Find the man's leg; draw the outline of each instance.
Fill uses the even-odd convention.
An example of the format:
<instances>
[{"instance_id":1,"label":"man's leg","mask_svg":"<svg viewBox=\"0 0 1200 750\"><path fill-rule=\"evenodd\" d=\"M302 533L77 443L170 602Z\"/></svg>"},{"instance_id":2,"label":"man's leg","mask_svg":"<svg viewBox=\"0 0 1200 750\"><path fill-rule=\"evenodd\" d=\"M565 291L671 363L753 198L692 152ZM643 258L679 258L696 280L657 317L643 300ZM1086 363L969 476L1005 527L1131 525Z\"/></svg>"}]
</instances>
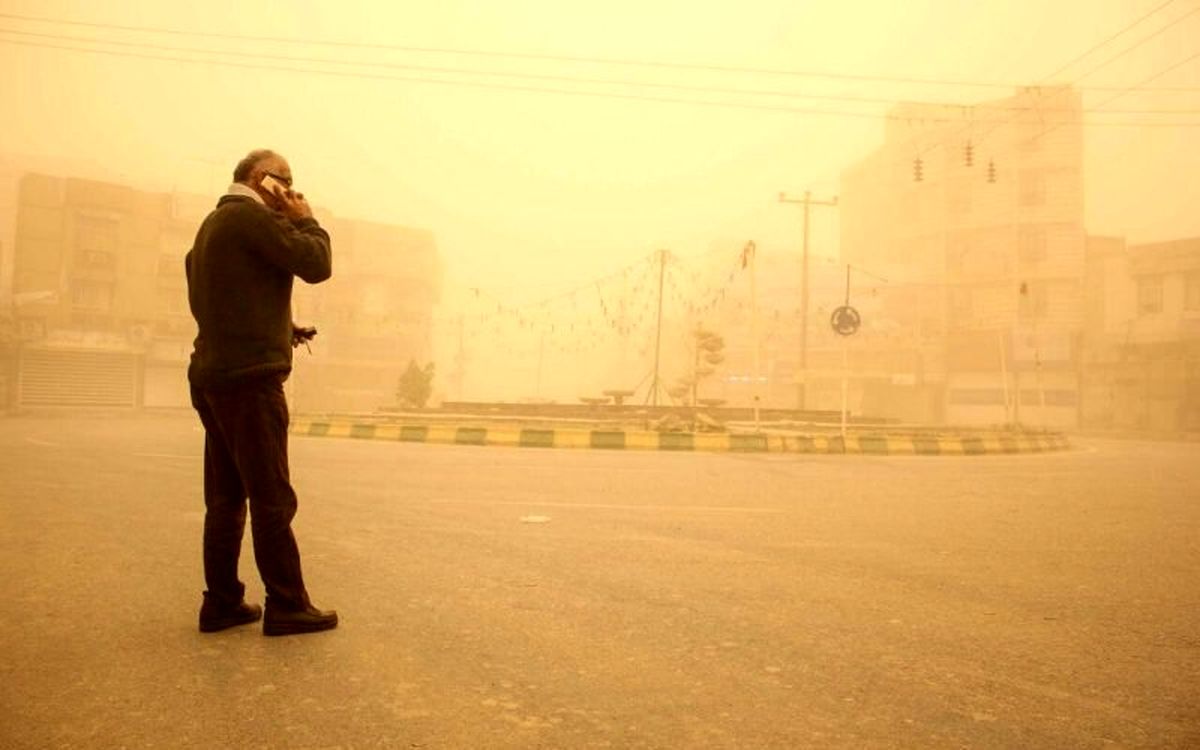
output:
<instances>
[{"instance_id":1,"label":"man's leg","mask_svg":"<svg viewBox=\"0 0 1200 750\"><path fill-rule=\"evenodd\" d=\"M287 609L303 609L309 605L301 568L299 552L291 526L297 507L297 498L291 485L287 460L287 437L288 415L280 376L251 378L226 391L210 392L210 398L249 498L251 526L256 561L270 602Z\"/></svg>"},{"instance_id":2,"label":"man's leg","mask_svg":"<svg viewBox=\"0 0 1200 750\"><path fill-rule=\"evenodd\" d=\"M203 545L204 570L207 588L199 616L200 632L214 632L256 621L261 617L261 606L244 603L244 585L238 578L238 564L246 517L246 496L237 470L215 417L202 391L193 388L192 400L205 428L204 490L206 508Z\"/></svg>"},{"instance_id":3,"label":"man's leg","mask_svg":"<svg viewBox=\"0 0 1200 750\"><path fill-rule=\"evenodd\" d=\"M206 509L203 540L203 553L205 577L207 588L205 594L222 604L235 605L243 600L244 584L239 580L238 566L246 516L246 495L237 468L224 439L220 425L201 390L193 389L192 400L205 429L204 494Z\"/></svg>"}]
</instances>

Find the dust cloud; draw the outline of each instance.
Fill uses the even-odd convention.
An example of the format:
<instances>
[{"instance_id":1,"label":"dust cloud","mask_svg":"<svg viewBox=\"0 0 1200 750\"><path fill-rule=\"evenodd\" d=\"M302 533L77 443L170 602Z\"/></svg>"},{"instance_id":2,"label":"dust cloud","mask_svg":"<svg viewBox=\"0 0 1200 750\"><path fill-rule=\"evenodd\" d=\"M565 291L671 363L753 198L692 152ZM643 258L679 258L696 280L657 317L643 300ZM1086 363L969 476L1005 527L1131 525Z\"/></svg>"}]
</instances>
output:
<instances>
[{"instance_id":1,"label":"dust cloud","mask_svg":"<svg viewBox=\"0 0 1200 750\"><path fill-rule=\"evenodd\" d=\"M1187 44L1200 21L1188 9L1119 2L860 5L842 8L763 2L735 9L618 2L590 12L529 0L502 10L455 2L417 10L303 4L296 13L147 6L141 13L79 3L6 2L0 16L0 280L6 406L188 407L183 370L193 334L180 267L197 226L228 186L233 165L251 148L272 147L290 159L297 182L334 238L335 276L325 285L295 289L295 318L320 330L310 350L299 349L289 394L300 413L369 412L466 402L690 407L832 411L900 422L1179 431L1197 427L1195 326L1200 219L1190 206L1200 168L1196 116L1200 68ZM850 307L860 326L845 336L833 325L841 307ZM417 400L400 393L405 374Z\"/></svg>"}]
</instances>

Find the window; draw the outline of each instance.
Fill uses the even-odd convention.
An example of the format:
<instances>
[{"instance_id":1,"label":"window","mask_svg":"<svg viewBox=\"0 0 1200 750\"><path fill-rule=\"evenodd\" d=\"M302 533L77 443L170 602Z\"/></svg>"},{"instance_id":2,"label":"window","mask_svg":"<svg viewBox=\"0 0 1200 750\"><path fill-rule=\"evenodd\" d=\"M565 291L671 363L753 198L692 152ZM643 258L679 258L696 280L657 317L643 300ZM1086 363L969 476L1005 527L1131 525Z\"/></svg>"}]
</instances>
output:
<instances>
[{"instance_id":1,"label":"window","mask_svg":"<svg viewBox=\"0 0 1200 750\"><path fill-rule=\"evenodd\" d=\"M115 252L117 245L117 223L112 220L86 216L79 216L76 221L76 248L81 251L99 251L109 253Z\"/></svg>"},{"instance_id":2,"label":"window","mask_svg":"<svg viewBox=\"0 0 1200 750\"><path fill-rule=\"evenodd\" d=\"M1020 175L1019 205L1028 207L1045 205L1046 200L1046 183L1045 174L1038 170L1023 170Z\"/></svg>"},{"instance_id":3,"label":"window","mask_svg":"<svg viewBox=\"0 0 1200 750\"><path fill-rule=\"evenodd\" d=\"M80 250L76 252L75 259L76 267L91 270L113 270L116 266L116 257L114 253L100 250Z\"/></svg>"},{"instance_id":4,"label":"window","mask_svg":"<svg viewBox=\"0 0 1200 750\"><path fill-rule=\"evenodd\" d=\"M75 223L76 234L75 241L74 262L77 269L111 271L117 267L117 225L116 221L88 216L78 216Z\"/></svg>"},{"instance_id":5,"label":"window","mask_svg":"<svg viewBox=\"0 0 1200 750\"><path fill-rule=\"evenodd\" d=\"M112 306L112 300L113 288L111 284L85 280L75 280L71 287L71 301L74 308L81 310L103 311L108 312Z\"/></svg>"},{"instance_id":6,"label":"window","mask_svg":"<svg viewBox=\"0 0 1200 750\"><path fill-rule=\"evenodd\" d=\"M1184 309L1188 311L1200 311L1200 271L1195 271L1185 274L1184 281L1185 288L1184 299Z\"/></svg>"},{"instance_id":7,"label":"window","mask_svg":"<svg viewBox=\"0 0 1200 750\"><path fill-rule=\"evenodd\" d=\"M1018 257L1021 265L1031 265L1043 262L1046 258L1047 252L1047 234L1044 227L1036 226L1023 226L1019 229L1018 240Z\"/></svg>"},{"instance_id":8,"label":"window","mask_svg":"<svg viewBox=\"0 0 1200 750\"><path fill-rule=\"evenodd\" d=\"M1137 279L1137 309L1139 315L1149 315L1161 313L1163 309L1163 280L1160 275L1142 276Z\"/></svg>"},{"instance_id":9,"label":"window","mask_svg":"<svg viewBox=\"0 0 1200 750\"><path fill-rule=\"evenodd\" d=\"M1020 299L1019 304L1019 317L1023 320L1040 320L1047 317L1048 309L1048 293L1046 284L1042 282L1022 282L1019 288Z\"/></svg>"}]
</instances>

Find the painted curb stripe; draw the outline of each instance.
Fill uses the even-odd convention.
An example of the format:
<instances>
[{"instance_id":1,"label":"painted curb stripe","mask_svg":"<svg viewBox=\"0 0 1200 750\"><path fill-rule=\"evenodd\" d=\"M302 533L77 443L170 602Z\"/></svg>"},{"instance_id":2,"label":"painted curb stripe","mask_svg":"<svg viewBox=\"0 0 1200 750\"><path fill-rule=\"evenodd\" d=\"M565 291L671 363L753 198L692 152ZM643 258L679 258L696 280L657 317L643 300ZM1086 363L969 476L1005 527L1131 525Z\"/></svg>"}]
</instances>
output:
<instances>
[{"instance_id":1,"label":"painted curb stripe","mask_svg":"<svg viewBox=\"0 0 1200 750\"><path fill-rule=\"evenodd\" d=\"M313 436L324 436L328 434L329 428L329 423L310 423L308 435Z\"/></svg>"},{"instance_id":2,"label":"painted curb stripe","mask_svg":"<svg viewBox=\"0 0 1200 750\"><path fill-rule=\"evenodd\" d=\"M543 447L548 448L555 447L555 431L551 430L535 429L522 429L520 433L519 444L522 447Z\"/></svg>"},{"instance_id":3,"label":"painted curb stripe","mask_svg":"<svg viewBox=\"0 0 1200 750\"><path fill-rule=\"evenodd\" d=\"M591 441L590 447L600 449L625 449L626 432L590 431Z\"/></svg>"},{"instance_id":4,"label":"painted curb stripe","mask_svg":"<svg viewBox=\"0 0 1200 750\"><path fill-rule=\"evenodd\" d=\"M477 445L481 446L487 444L488 431L486 428L468 427L459 427L456 431L454 443L464 445Z\"/></svg>"},{"instance_id":5,"label":"painted curb stripe","mask_svg":"<svg viewBox=\"0 0 1200 750\"><path fill-rule=\"evenodd\" d=\"M659 435L655 432L634 431L625 433L625 449L648 450L655 450L659 449Z\"/></svg>"},{"instance_id":6,"label":"painted curb stripe","mask_svg":"<svg viewBox=\"0 0 1200 750\"><path fill-rule=\"evenodd\" d=\"M839 435L822 436L593 430L559 430L539 428L491 427L442 425L405 425L320 419L297 418L292 420L289 430L292 434L311 437L334 437L464 445L545 448L586 448L616 450L654 450L658 451L894 455L969 455L1037 453L1068 449L1071 442L1062 434L1023 435L1005 434L960 437L860 435L845 440Z\"/></svg>"},{"instance_id":7,"label":"painted curb stripe","mask_svg":"<svg viewBox=\"0 0 1200 750\"><path fill-rule=\"evenodd\" d=\"M871 435L858 436L858 446L860 451L865 454L886 455L890 453L888 440L885 436Z\"/></svg>"},{"instance_id":8,"label":"painted curb stripe","mask_svg":"<svg viewBox=\"0 0 1200 750\"><path fill-rule=\"evenodd\" d=\"M690 451L694 450L694 436L690 433L682 433L664 432L658 434L658 448L661 450Z\"/></svg>"},{"instance_id":9,"label":"painted curb stripe","mask_svg":"<svg viewBox=\"0 0 1200 750\"><path fill-rule=\"evenodd\" d=\"M968 455L982 455L986 453L986 449L982 438L975 436L961 438L962 449L962 453Z\"/></svg>"},{"instance_id":10,"label":"painted curb stripe","mask_svg":"<svg viewBox=\"0 0 1200 750\"><path fill-rule=\"evenodd\" d=\"M727 436L727 450L737 452L767 452L769 449L769 442L766 435L747 435L731 434Z\"/></svg>"},{"instance_id":11,"label":"painted curb stripe","mask_svg":"<svg viewBox=\"0 0 1200 750\"><path fill-rule=\"evenodd\" d=\"M428 434L428 428L425 426L406 426L401 427L398 440L405 442L426 442Z\"/></svg>"},{"instance_id":12,"label":"painted curb stripe","mask_svg":"<svg viewBox=\"0 0 1200 750\"><path fill-rule=\"evenodd\" d=\"M938 455L941 453L938 439L929 437L919 436L911 439L914 451L917 455Z\"/></svg>"}]
</instances>

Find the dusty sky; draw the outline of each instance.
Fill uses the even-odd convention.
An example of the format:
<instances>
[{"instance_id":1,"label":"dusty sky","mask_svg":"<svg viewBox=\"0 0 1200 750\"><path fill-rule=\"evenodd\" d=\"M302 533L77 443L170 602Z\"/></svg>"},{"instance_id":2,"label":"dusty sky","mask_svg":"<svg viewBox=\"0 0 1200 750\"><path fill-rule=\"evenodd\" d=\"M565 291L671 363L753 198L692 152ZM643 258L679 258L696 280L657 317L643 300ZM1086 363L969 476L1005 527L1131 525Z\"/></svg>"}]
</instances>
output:
<instances>
[{"instance_id":1,"label":"dusty sky","mask_svg":"<svg viewBox=\"0 0 1200 750\"><path fill-rule=\"evenodd\" d=\"M0 147L3 151L89 159L139 182L202 192L218 191L235 159L251 146L269 145L286 153L309 196L339 213L434 228L453 275L464 281L533 278L546 283L585 277L664 245L683 253L753 237L768 245L796 241L794 213L774 203L778 190L833 193L839 169L868 151L881 138L881 119L712 107L387 80L389 76L716 100L882 114L886 104L723 95L538 79L514 79L223 55L220 59L251 65L336 70L385 78L321 75L16 46L9 41L84 47L77 41L2 33L0 41ZM1036 82L1158 5L1163 0L1046 2L1029 0L803 3L782 0L708 4L618 0L601 4L537 0L419 3L349 2L2 2L0 13L223 34L551 55L1002 83ZM254 54L589 78L881 98L972 102L1006 94L1005 89L681 70L249 41L59 25L0 18L0 28L65 37L100 37L157 46L108 48L139 55L199 57L168 48L206 48ZM1200 129L1094 128L1088 129L1088 230L1150 239L1200 234L1200 213L1189 209L1189 197L1198 194ZM1177 25L1080 81L1084 85L1129 85L1200 50L1200 18L1194 0L1178 0L1119 39L1054 78L1067 82L1180 16ZM1126 96L1110 106L1200 108L1200 92ZM1154 86L1200 86L1200 59L1152 82ZM817 238L831 254L832 229Z\"/></svg>"},{"instance_id":2,"label":"dusty sky","mask_svg":"<svg viewBox=\"0 0 1200 750\"><path fill-rule=\"evenodd\" d=\"M431 228L447 266L447 292L481 285L516 303L544 296L630 263L662 246L687 256L755 239L766 253L797 248L798 211L776 203L777 192L835 194L838 172L880 143L889 100L972 102L1007 96L1014 84L1071 82L1096 87L1130 86L1200 51L1200 8L1195 0L1173 0L1132 30L1062 71L1061 67L1160 5L1164 0L1016 0L809 3L781 0L705 3L648 0L581 3L552 0L275 3L0 0L0 152L90 161L96 171L146 187L217 194L233 165L250 147L271 146L289 157L300 188L314 201L342 215ZM1135 241L1200 235L1200 128L1094 127L1086 128L1087 225L1091 233L1124 235ZM827 77L655 67L473 54L466 51L832 73ZM1110 109L1200 109L1200 90L1127 94ZM459 85L465 83L748 104L805 110L750 109ZM1152 81L1154 87L1200 87L1200 58ZM814 224L814 251L836 254L837 215L830 211ZM170 34L20 20L13 15L191 32ZM99 54L50 47L97 47L69 36L123 42ZM713 89L753 89L829 98L725 94ZM1091 119L1162 122L1158 114L1127 114ZM232 36L338 41L339 45L296 44ZM1084 108L1100 104L1113 90L1085 93ZM905 83L885 78L952 80L959 83ZM153 58L215 59L232 65ZM460 52L403 51L396 46ZM498 77L503 72L543 78Z\"/></svg>"}]
</instances>

